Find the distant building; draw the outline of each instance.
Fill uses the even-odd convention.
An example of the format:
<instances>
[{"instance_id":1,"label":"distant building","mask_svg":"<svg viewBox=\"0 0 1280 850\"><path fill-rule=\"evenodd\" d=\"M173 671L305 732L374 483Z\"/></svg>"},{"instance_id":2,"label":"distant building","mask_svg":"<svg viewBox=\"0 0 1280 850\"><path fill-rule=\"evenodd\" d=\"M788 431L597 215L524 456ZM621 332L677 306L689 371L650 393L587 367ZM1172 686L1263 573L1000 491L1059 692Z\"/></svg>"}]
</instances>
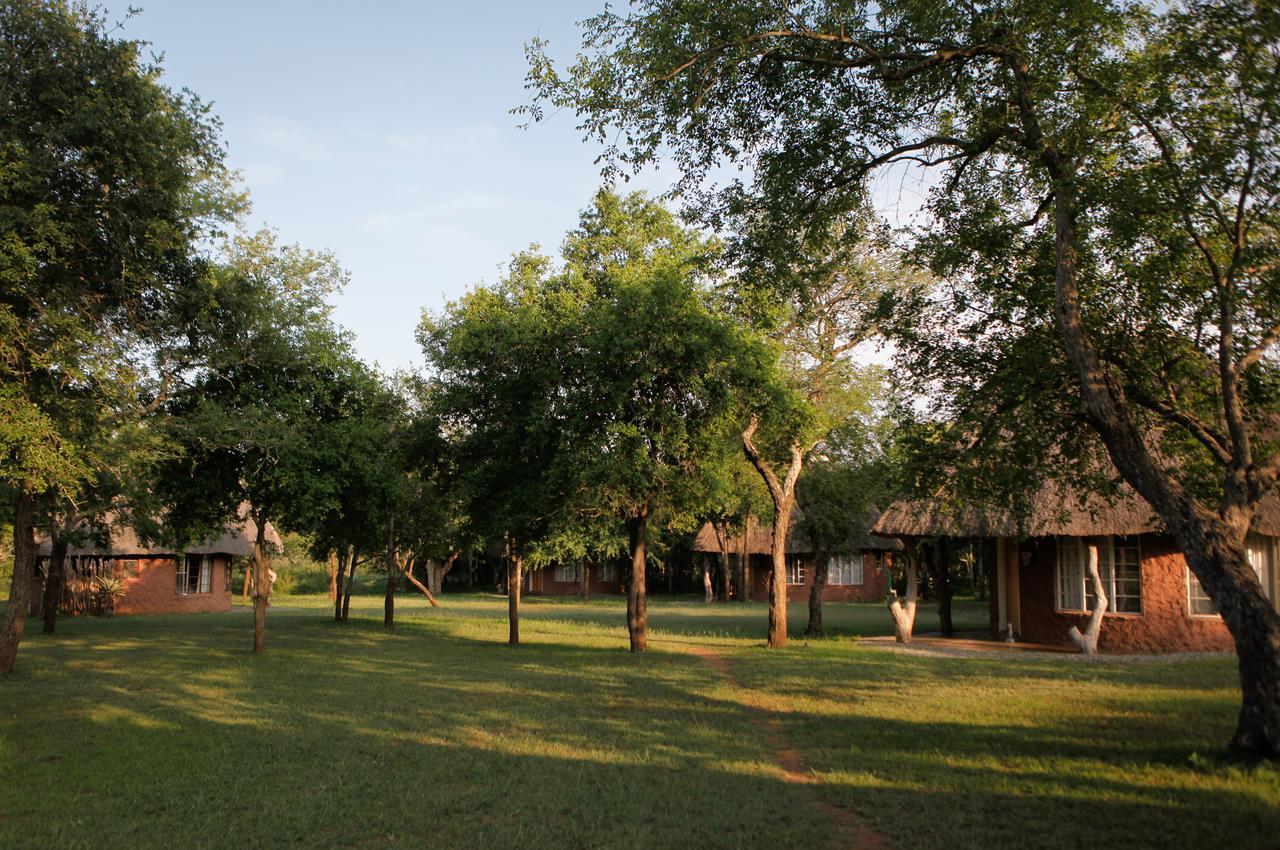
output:
<instances>
[{"instance_id":1,"label":"distant building","mask_svg":"<svg viewBox=\"0 0 1280 850\"><path fill-rule=\"evenodd\" d=\"M579 591L578 567L577 563L566 563L525 572L524 592L534 595L567 596L577 595ZM607 594L620 594L626 592L621 577L621 571L616 563L607 562L602 564L586 564L589 574L589 595Z\"/></svg>"},{"instance_id":2,"label":"distant building","mask_svg":"<svg viewBox=\"0 0 1280 850\"><path fill-rule=\"evenodd\" d=\"M885 599L889 586L889 577L898 553L903 547L899 541L871 535L869 531L880 515L873 511L863 518L851 522L848 537L825 555L828 564L827 581L821 598L828 601L879 601ZM811 591L817 555L811 542L796 530L796 518L793 522L786 546L787 598L792 601L808 600ZM771 574L772 526L752 524L747 540L749 585L748 598L767 602ZM718 561L721 550L713 525L706 523L698 532L693 545L693 550L715 560L711 568L714 575L718 575L720 568ZM743 550L742 535L729 537L726 549L734 562L733 575L737 576L736 562Z\"/></svg>"},{"instance_id":3,"label":"distant building","mask_svg":"<svg viewBox=\"0 0 1280 850\"><path fill-rule=\"evenodd\" d=\"M250 519L236 525L228 525L220 537L187 548L181 553L171 548L143 545L131 528L112 528L109 546L100 547L92 543L68 548L59 614L69 616L99 613L109 604L116 614L129 615L221 611L230 610L232 604L231 571L232 558L251 556L257 525ZM42 616L44 589L51 551L49 538L39 544L32 593L30 616ZM102 580L118 580L118 594L111 603L105 599ZM267 544L279 552L282 542L269 522L264 533Z\"/></svg>"}]
</instances>

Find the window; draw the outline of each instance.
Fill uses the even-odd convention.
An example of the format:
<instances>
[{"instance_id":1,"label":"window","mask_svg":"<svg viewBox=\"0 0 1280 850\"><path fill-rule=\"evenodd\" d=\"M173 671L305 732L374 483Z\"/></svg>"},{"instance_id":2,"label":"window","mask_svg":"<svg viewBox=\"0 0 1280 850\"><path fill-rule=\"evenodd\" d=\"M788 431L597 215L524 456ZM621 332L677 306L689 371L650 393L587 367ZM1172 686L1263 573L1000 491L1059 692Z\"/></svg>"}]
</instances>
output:
<instances>
[{"instance_id":1,"label":"window","mask_svg":"<svg viewBox=\"0 0 1280 850\"><path fill-rule=\"evenodd\" d=\"M1098 546L1099 572L1108 597L1108 613L1141 613L1141 560L1136 538L1108 538ZM1083 538L1063 537L1058 539L1057 562L1057 580L1058 610L1071 611L1093 610L1093 590L1087 567L1088 549Z\"/></svg>"},{"instance_id":2,"label":"window","mask_svg":"<svg viewBox=\"0 0 1280 850\"><path fill-rule=\"evenodd\" d=\"M786 581L788 585L803 585L805 582L805 576L803 564L798 557L792 556L787 558L786 565Z\"/></svg>"},{"instance_id":3,"label":"window","mask_svg":"<svg viewBox=\"0 0 1280 850\"><path fill-rule=\"evenodd\" d=\"M1257 535L1249 535L1246 544L1248 559L1256 574L1262 586L1264 594L1268 599L1272 599L1273 572L1274 568L1273 551L1274 538Z\"/></svg>"},{"instance_id":4,"label":"window","mask_svg":"<svg viewBox=\"0 0 1280 850\"><path fill-rule=\"evenodd\" d=\"M598 580L604 582L610 582L617 581L617 568L615 564L611 563L606 563L598 567Z\"/></svg>"},{"instance_id":5,"label":"window","mask_svg":"<svg viewBox=\"0 0 1280 850\"><path fill-rule=\"evenodd\" d=\"M1188 567L1187 572L1188 602L1189 611L1194 616L1215 616L1219 613L1216 607L1206 593L1198 580Z\"/></svg>"},{"instance_id":6,"label":"window","mask_svg":"<svg viewBox=\"0 0 1280 850\"><path fill-rule=\"evenodd\" d=\"M828 583L832 585L860 585L864 583L862 554L831 556L828 565Z\"/></svg>"},{"instance_id":7,"label":"window","mask_svg":"<svg viewBox=\"0 0 1280 850\"><path fill-rule=\"evenodd\" d=\"M1269 600L1273 597L1273 574L1275 567L1274 538L1258 535L1250 535L1245 542L1248 560L1262 586L1263 593ZM1193 616L1211 616L1219 614L1218 610L1210 599L1197 578L1187 567L1188 609Z\"/></svg>"},{"instance_id":8,"label":"window","mask_svg":"<svg viewBox=\"0 0 1280 850\"><path fill-rule=\"evenodd\" d=\"M180 594L211 593L211 558L207 555L187 555L182 563L178 566L176 591Z\"/></svg>"},{"instance_id":9,"label":"window","mask_svg":"<svg viewBox=\"0 0 1280 850\"><path fill-rule=\"evenodd\" d=\"M554 578L556 582L565 583L577 583L577 564L564 564L562 563L555 566Z\"/></svg>"}]
</instances>

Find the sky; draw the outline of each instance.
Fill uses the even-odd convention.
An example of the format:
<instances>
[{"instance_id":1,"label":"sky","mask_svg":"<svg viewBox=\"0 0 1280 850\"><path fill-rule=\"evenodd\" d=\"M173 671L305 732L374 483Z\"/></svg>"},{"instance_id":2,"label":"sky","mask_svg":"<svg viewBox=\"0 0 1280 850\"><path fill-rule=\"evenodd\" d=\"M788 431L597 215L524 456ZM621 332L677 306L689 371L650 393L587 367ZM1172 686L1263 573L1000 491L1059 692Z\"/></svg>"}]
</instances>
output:
<instances>
[{"instance_id":1,"label":"sky","mask_svg":"<svg viewBox=\"0 0 1280 850\"><path fill-rule=\"evenodd\" d=\"M601 183L594 146L582 143L572 114L562 113L526 130L510 109L526 103L524 46L534 35L549 39L555 56L570 59L580 41L576 22L603 9L603 0L445 3L381 0L359 4L331 2L140 0L144 12L124 23L123 35L147 40L162 56L168 86L193 90L221 117L230 166L241 171L253 204L250 225L275 227L284 241L333 252L352 278L335 303L335 320L354 334L359 355L388 369L422 364L413 333L422 309L437 310L478 282L496 280L512 254L536 242L553 254ZM665 189L668 174L647 176L633 185L651 191ZM114 20L126 5L108 4Z\"/></svg>"},{"instance_id":2,"label":"sky","mask_svg":"<svg viewBox=\"0 0 1280 850\"><path fill-rule=\"evenodd\" d=\"M561 63L572 58L581 40L577 23L603 9L605 0L446 3L374 0L364 3L282 0L132 0L144 10L123 24L123 36L151 41L151 50L162 54L167 85L192 90L221 118L230 167L239 170L253 204L249 227L272 226L285 242L331 251L350 274L350 284L334 302L335 321L353 333L359 356L388 370L423 365L413 333L423 309L437 310L478 283L495 281L513 254L535 243L553 255L601 183L595 144L582 142L573 113L563 111L532 127L510 110L526 103L524 46L536 35L550 41L549 53ZM902 172L883 175L875 188L879 208L892 224L904 224L918 207L924 184ZM667 189L676 175L669 169L642 175L627 186L657 193ZM127 5L108 0L112 20L122 15ZM865 358L882 361L886 354L868 351Z\"/></svg>"}]
</instances>

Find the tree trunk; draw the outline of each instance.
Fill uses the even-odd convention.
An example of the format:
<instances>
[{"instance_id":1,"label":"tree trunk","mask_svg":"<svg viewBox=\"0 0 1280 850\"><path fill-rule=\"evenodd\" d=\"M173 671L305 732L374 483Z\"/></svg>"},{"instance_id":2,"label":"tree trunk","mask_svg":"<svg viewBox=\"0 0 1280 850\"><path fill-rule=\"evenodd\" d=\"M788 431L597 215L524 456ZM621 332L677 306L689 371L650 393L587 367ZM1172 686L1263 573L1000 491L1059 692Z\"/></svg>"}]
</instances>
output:
<instances>
[{"instance_id":1,"label":"tree trunk","mask_svg":"<svg viewBox=\"0 0 1280 850\"><path fill-rule=\"evenodd\" d=\"M733 596L739 602L745 602L749 600L751 592L750 559L750 538L752 519L749 515L744 521L739 550L739 554L736 575L736 586ZM726 590L726 599L730 591Z\"/></svg>"},{"instance_id":2,"label":"tree trunk","mask_svg":"<svg viewBox=\"0 0 1280 850\"><path fill-rule=\"evenodd\" d=\"M728 527L726 523L712 523L716 535L719 551L721 574L720 600L727 603L730 599L730 591L732 579L729 548Z\"/></svg>"},{"instance_id":3,"label":"tree trunk","mask_svg":"<svg viewBox=\"0 0 1280 850\"><path fill-rule=\"evenodd\" d=\"M266 517L260 512L256 517L257 529L252 555L254 571L255 590L254 597L254 654L263 654L265 645L265 626L266 610L270 591L265 556L265 529Z\"/></svg>"},{"instance_id":4,"label":"tree trunk","mask_svg":"<svg viewBox=\"0 0 1280 850\"><path fill-rule=\"evenodd\" d=\"M246 564L242 600L243 604L248 604L250 598L251 588L251 582L253 574L251 562Z\"/></svg>"},{"instance_id":5,"label":"tree trunk","mask_svg":"<svg viewBox=\"0 0 1280 850\"><path fill-rule=\"evenodd\" d=\"M908 538L904 540L904 559L906 563L906 600L904 604L895 590L891 589L887 603L894 622L895 639L898 643L911 643L917 604L918 582L917 572L918 568L918 554L916 540Z\"/></svg>"},{"instance_id":6,"label":"tree trunk","mask_svg":"<svg viewBox=\"0 0 1280 850\"><path fill-rule=\"evenodd\" d=\"M713 601L714 597L712 582L710 558L704 558L703 567L704 603L709 604Z\"/></svg>"},{"instance_id":7,"label":"tree trunk","mask_svg":"<svg viewBox=\"0 0 1280 850\"><path fill-rule=\"evenodd\" d=\"M328 556L328 565L330 580L329 594L331 602L336 602L338 595L338 589L340 581L337 566L337 554L331 551Z\"/></svg>"},{"instance_id":8,"label":"tree trunk","mask_svg":"<svg viewBox=\"0 0 1280 850\"><path fill-rule=\"evenodd\" d=\"M1258 500L1268 488L1258 483L1260 462L1252 457L1250 437L1240 399L1240 375L1234 352L1235 313L1228 308L1234 282L1220 290L1219 365L1221 397L1229 447L1223 493L1215 511L1202 507L1168 468L1155 459L1134 417L1122 383L1103 364L1083 316L1078 280L1077 219L1079 208L1075 163L1047 145L1039 158L1053 182L1055 251L1055 314L1064 347L1076 371L1088 420L1100 436L1119 474L1152 506L1185 556L1190 569L1219 610L1236 644L1243 701L1231 747L1237 753L1280 758L1280 615L1265 596L1247 560L1245 538Z\"/></svg>"},{"instance_id":9,"label":"tree trunk","mask_svg":"<svg viewBox=\"0 0 1280 850\"><path fill-rule=\"evenodd\" d=\"M1096 599L1084 634L1073 624L1067 635L1083 655L1096 655L1100 629L1108 604L1106 589L1099 571L1098 547L1096 541L1090 540L1087 546L1087 569Z\"/></svg>"},{"instance_id":10,"label":"tree trunk","mask_svg":"<svg viewBox=\"0 0 1280 850\"><path fill-rule=\"evenodd\" d=\"M630 643L630 649L633 653L647 651L647 604L645 583L647 520L649 508L646 504L627 520L631 569L627 600L627 621Z\"/></svg>"},{"instance_id":11,"label":"tree trunk","mask_svg":"<svg viewBox=\"0 0 1280 850\"><path fill-rule=\"evenodd\" d=\"M43 597L43 634L54 634L61 600L64 577L67 543L56 520L51 523L50 532L51 551Z\"/></svg>"},{"instance_id":12,"label":"tree trunk","mask_svg":"<svg viewBox=\"0 0 1280 850\"><path fill-rule=\"evenodd\" d=\"M347 569L349 558L349 549L345 545L340 547L336 555L336 566L334 594L334 616L335 622L343 622L343 596L339 591L344 585L344 579Z\"/></svg>"},{"instance_id":13,"label":"tree trunk","mask_svg":"<svg viewBox=\"0 0 1280 850\"><path fill-rule=\"evenodd\" d=\"M815 562L813 580L810 590L809 601L809 618L805 633L820 637L824 635L822 599L823 593L827 583L829 566L827 556L821 552L817 552Z\"/></svg>"},{"instance_id":14,"label":"tree trunk","mask_svg":"<svg viewBox=\"0 0 1280 850\"><path fill-rule=\"evenodd\" d=\"M21 486L17 496L13 526L14 536L14 551L13 572L4 623L0 630L0 674L11 673L15 665L18 648L22 638L26 619L30 606L30 586L35 567L36 547L34 534L35 510L35 497L26 486Z\"/></svg>"},{"instance_id":15,"label":"tree trunk","mask_svg":"<svg viewBox=\"0 0 1280 850\"><path fill-rule=\"evenodd\" d=\"M355 547L351 547L347 582L343 594L341 618L344 622L349 621L349 614L350 602L353 590L356 575L359 550Z\"/></svg>"},{"instance_id":16,"label":"tree trunk","mask_svg":"<svg viewBox=\"0 0 1280 850\"><path fill-rule=\"evenodd\" d=\"M788 639L786 563L786 541L790 523L792 503L790 499L786 499L779 507L773 526L771 546L772 567L769 597L768 634L768 647L773 648L785 648Z\"/></svg>"},{"instance_id":17,"label":"tree trunk","mask_svg":"<svg viewBox=\"0 0 1280 850\"><path fill-rule=\"evenodd\" d=\"M768 646L772 648L784 648L787 641L787 612L785 552L787 536L794 506L796 484L803 468L805 451L796 440L789 445L790 461L785 479L780 481L770 465L762 458L753 441L759 422L757 416L753 414L749 424L742 434L744 452L768 487L775 510L771 547L772 567L769 600L769 627Z\"/></svg>"},{"instance_id":18,"label":"tree trunk","mask_svg":"<svg viewBox=\"0 0 1280 850\"><path fill-rule=\"evenodd\" d=\"M396 577L399 571L399 554L396 550L395 543L394 516L388 522L388 536L386 554L387 577L384 598L384 629L389 631L394 629L394 616Z\"/></svg>"},{"instance_id":19,"label":"tree trunk","mask_svg":"<svg viewBox=\"0 0 1280 850\"><path fill-rule=\"evenodd\" d=\"M950 580L950 561L951 549L948 538L942 537L937 540L936 547L936 556L934 560L934 584L937 592L938 610L940 629L943 635L950 636L954 634L954 627L952 613L952 603L953 591Z\"/></svg>"},{"instance_id":20,"label":"tree trunk","mask_svg":"<svg viewBox=\"0 0 1280 850\"><path fill-rule=\"evenodd\" d=\"M413 574L414 564L409 562L409 565L401 571L408 583L420 590L433 608L440 606L432 594L428 587L419 582Z\"/></svg>"},{"instance_id":21,"label":"tree trunk","mask_svg":"<svg viewBox=\"0 0 1280 850\"><path fill-rule=\"evenodd\" d=\"M509 634L509 644L516 645L520 643L519 626L519 612L522 578L522 561L518 555L512 554L508 571L507 592L508 600Z\"/></svg>"},{"instance_id":22,"label":"tree trunk","mask_svg":"<svg viewBox=\"0 0 1280 850\"><path fill-rule=\"evenodd\" d=\"M577 573L578 583L578 591L581 602L586 603L589 601L590 568L584 558L579 561Z\"/></svg>"}]
</instances>

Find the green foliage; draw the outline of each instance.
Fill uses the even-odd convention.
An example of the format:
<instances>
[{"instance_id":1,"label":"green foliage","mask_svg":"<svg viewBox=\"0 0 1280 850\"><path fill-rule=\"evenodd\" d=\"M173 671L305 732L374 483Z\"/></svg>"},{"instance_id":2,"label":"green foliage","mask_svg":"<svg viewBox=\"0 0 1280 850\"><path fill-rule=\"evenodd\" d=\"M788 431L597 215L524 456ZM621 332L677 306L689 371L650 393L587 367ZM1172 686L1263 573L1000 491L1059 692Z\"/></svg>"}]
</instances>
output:
<instances>
[{"instance_id":1,"label":"green foliage","mask_svg":"<svg viewBox=\"0 0 1280 850\"><path fill-rule=\"evenodd\" d=\"M337 501L345 482L345 443L340 439L363 387L373 380L351 351L348 337L333 326L326 300L346 279L332 257L291 246L280 247L271 233L265 231L232 239L226 247L226 262L215 269L214 297L193 326L201 348L201 364L163 405L166 428L175 450L161 465L155 493L167 510L165 531L182 543L201 538L252 505L256 512L295 528L310 528Z\"/></svg>"},{"instance_id":2,"label":"green foliage","mask_svg":"<svg viewBox=\"0 0 1280 850\"><path fill-rule=\"evenodd\" d=\"M10 2L0 4L0 92L0 302L0 481L74 498L86 481L117 465L103 438L138 415L139 400L179 357L186 314L203 298L203 261L195 246L244 206L225 170L218 123L195 96L164 87L159 66L144 59L142 43L116 38L100 13L79 4Z\"/></svg>"},{"instance_id":3,"label":"green foliage","mask_svg":"<svg viewBox=\"0 0 1280 850\"><path fill-rule=\"evenodd\" d=\"M944 475L958 494L1008 502L1049 476L1072 479L1092 490L1114 478L1099 440L1083 416L1076 368L1067 357L1055 316L1056 225L1050 210L1065 187L1077 195L1073 214L1085 326L1139 433L1156 434L1187 487L1211 509L1238 478L1253 501L1275 484L1280 377L1273 346L1280 331L1278 121L1280 13L1273 3L1193 1L1177 4L1084 0L1047 3L1009 0L978 6L909 0L872 3L650 0L587 19L578 60L558 69L540 40L529 46L533 119L549 107L575 110L585 136L602 144L605 173L623 173L674 157L689 207L711 226L733 228L761 247L758 256L789 258L796 231L822 234L865 209L869 181L923 180L930 193L910 237L915 259L947 282L891 292L881 317L900 344L896 375L905 391L925 397L899 415L925 420L908 428L902 444L922 453L914 485L930 492ZM727 162L744 166L751 179L716 184L713 171Z\"/></svg>"},{"instance_id":4,"label":"green foliage","mask_svg":"<svg viewBox=\"0 0 1280 850\"><path fill-rule=\"evenodd\" d=\"M846 419L829 433L797 484L797 502L800 509L797 528L819 553L837 551L855 535L864 534L869 519L876 510L883 509L898 494L896 470L893 465L892 436L893 424L886 416L885 385L881 368L868 367L846 386Z\"/></svg>"},{"instance_id":5,"label":"green foliage","mask_svg":"<svg viewBox=\"0 0 1280 850\"><path fill-rule=\"evenodd\" d=\"M702 477L723 451L725 434L742 416L742 392L759 390L776 362L776 354L721 309L711 284L718 247L683 227L662 206L637 195L622 197L601 191L578 228L565 239L563 268L534 253L519 255L497 287L477 289L436 316L425 316L418 334L439 382L436 394L445 427L457 436L469 513L476 528L490 539L510 534L541 561L617 550L617 519L658 511L665 526L690 527L708 484Z\"/></svg>"}]
</instances>

